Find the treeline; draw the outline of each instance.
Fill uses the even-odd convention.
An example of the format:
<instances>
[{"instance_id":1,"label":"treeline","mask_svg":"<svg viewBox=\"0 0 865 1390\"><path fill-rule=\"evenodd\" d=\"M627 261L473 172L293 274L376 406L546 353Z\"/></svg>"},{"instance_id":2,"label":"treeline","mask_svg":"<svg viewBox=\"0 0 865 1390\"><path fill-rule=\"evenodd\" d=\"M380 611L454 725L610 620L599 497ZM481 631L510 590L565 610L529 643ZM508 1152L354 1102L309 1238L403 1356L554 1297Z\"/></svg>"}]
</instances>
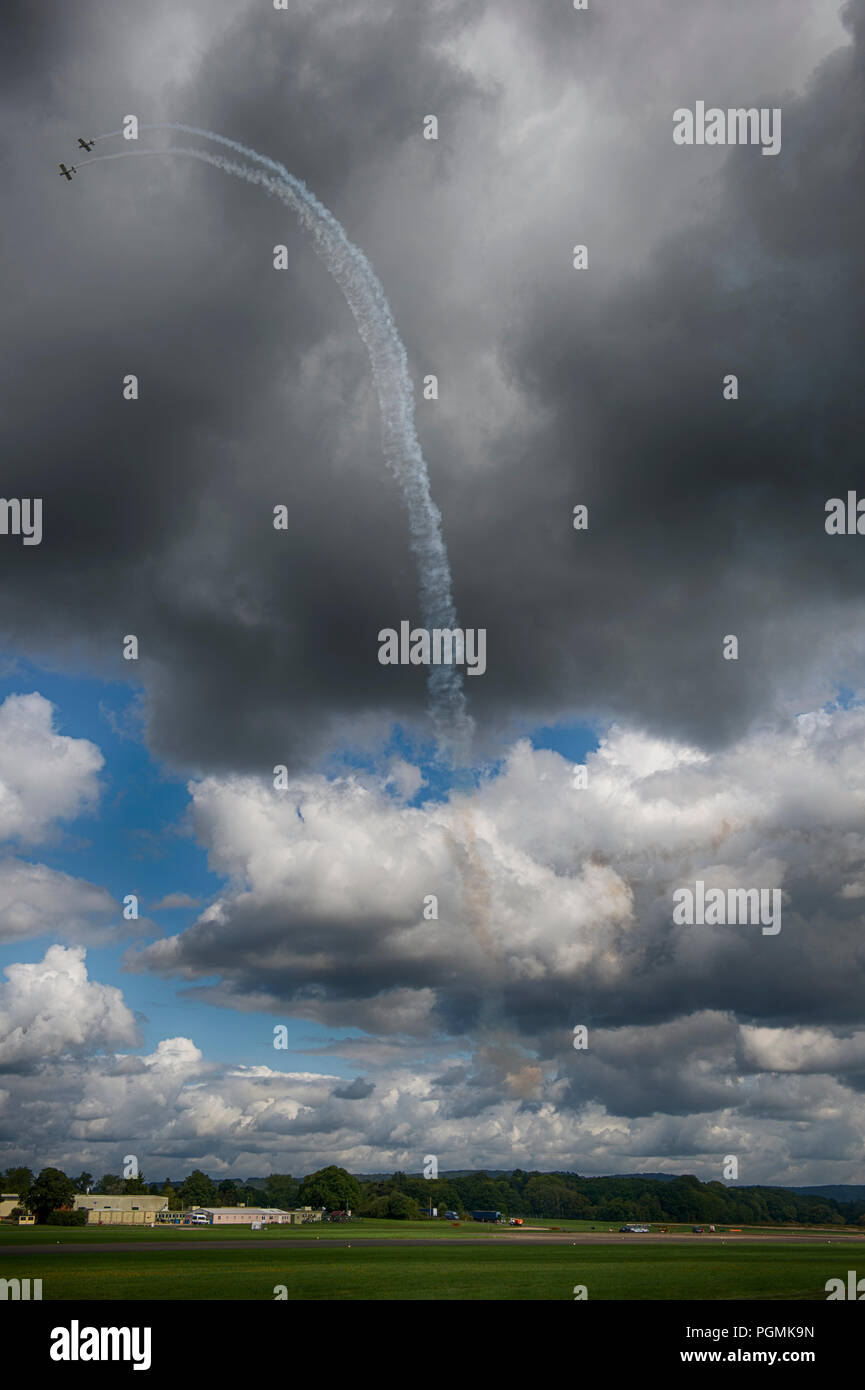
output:
<instances>
[{"instance_id":1,"label":"treeline","mask_svg":"<svg viewBox=\"0 0 865 1390\"><path fill-rule=\"evenodd\" d=\"M301 1179L279 1173L247 1183L232 1179L215 1180L197 1169L181 1181L147 1182L143 1175L126 1179L107 1173L98 1181L86 1171L72 1179L56 1167L43 1169L36 1178L27 1168L13 1168L0 1175L2 1191L17 1193L21 1207L43 1221L73 1206L75 1193L164 1195L171 1210L199 1206L269 1206L289 1209L301 1206L351 1211L359 1216L418 1220L436 1207L440 1216L451 1209L463 1217L478 1209L502 1211L503 1216L581 1219L611 1224L627 1221L740 1225L746 1224L865 1225L865 1199L845 1202L772 1187L729 1187L717 1181L704 1183L689 1174L669 1181L635 1177L584 1177L571 1173L514 1172L493 1177L484 1172L427 1179L398 1173L383 1178L361 1179L332 1164Z\"/></svg>"},{"instance_id":2,"label":"treeline","mask_svg":"<svg viewBox=\"0 0 865 1390\"><path fill-rule=\"evenodd\" d=\"M865 1224L865 1201L842 1202L771 1187L728 1187L718 1181L703 1183L690 1174L667 1181L636 1178L584 1177L571 1173L545 1173L517 1170L508 1175L492 1177L484 1173L427 1180L402 1174L364 1183L365 1195L358 1209L361 1215L422 1216L431 1206L464 1214L477 1210L499 1210L505 1216L583 1219L611 1224L627 1221L737 1225L802 1223L824 1225Z\"/></svg>"}]
</instances>

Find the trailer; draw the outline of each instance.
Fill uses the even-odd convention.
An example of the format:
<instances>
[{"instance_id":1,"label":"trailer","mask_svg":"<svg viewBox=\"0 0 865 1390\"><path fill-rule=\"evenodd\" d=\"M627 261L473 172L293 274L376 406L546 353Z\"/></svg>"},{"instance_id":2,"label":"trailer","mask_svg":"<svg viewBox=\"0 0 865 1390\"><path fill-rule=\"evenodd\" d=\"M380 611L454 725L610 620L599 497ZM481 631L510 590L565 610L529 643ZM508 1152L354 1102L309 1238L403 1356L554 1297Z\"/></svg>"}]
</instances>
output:
<instances>
[{"instance_id":1,"label":"trailer","mask_svg":"<svg viewBox=\"0 0 865 1390\"><path fill-rule=\"evenodd\" d=\"M502 1215L500 1211L476 1211L472 1213L472 1219L477 1222L488 1222L495 1223L501 1221Z\"/></svg>"}]
</instances>

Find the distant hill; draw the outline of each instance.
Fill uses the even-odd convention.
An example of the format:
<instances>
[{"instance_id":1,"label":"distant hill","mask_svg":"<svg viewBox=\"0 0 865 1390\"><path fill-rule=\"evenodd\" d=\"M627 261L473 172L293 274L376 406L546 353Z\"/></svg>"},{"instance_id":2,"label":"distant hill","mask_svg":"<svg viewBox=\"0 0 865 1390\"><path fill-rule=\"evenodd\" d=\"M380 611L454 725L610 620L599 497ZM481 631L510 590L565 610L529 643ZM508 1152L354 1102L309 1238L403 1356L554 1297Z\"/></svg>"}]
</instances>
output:
<instances>
[{"instance_id":1,"label":"distant hill","mask_svg":"<svg viewBox=\"0 0 865 1390\"><path fill-rule=\"evenodd\" d=\"M841 1184L806 1186L779 1184L733 1184L725 1183L725 1186L735 1186L744 1190L757 1187L788 1191L804 1195L844 1202L865 1200L865 1184ZM665 1182L671 1182L685 1175L680 1173L658 1172L628 1172L609 1174L596 1174L580 1172L579 1177L590 1181L608 1180L635 1180ZM481 1172L494 1179L507 1179L517 1170L511 1169L505 1170L486 1168L479 1169L440 1170L439 1177L444 1180L472 1177ZM383 1182L393 1178L393 1172L359 1173L354 1175L362 1182ZM539 1172L546 1176L554 1171L575 1174L576 1170L520 1170ZM408 1178L422 1178L422 1172L406 1172ZM257 1185L264 1186L265 1179L260 1179ZM701 1179L704 1183L711 1179Z\"/></svg>"},{"instance_id":2,"label":"distant hill","mask_svg":"<svg viewBox=\"0 0 865 1390\"><path fill-rule=\"evenodd\" d=\"M554 1171L575 1174L577 1170L502 1170L487 1168L479 1169L439 1170L440 1179L450 1179L471 1177L483 1172L491 1178L510 1178L515 1171L532 1171L547 1175ZM670 1173L651 1172L604 1174L596 1174L581 1172L579 1176L586 1179L599 1180L603 1178L655 1180L669 1182L683 1175ZM361 1181L386 1181L394 1175L390 1173L363 1173L354 1175ZM410 1172L405 1176L414 1178L423 1176L421 1172Z\"/></svg>"},{"instance_id":3,"label":"distant hill","mask_svg":"<svg viewBox=\"0 0 865 1390\"><path fill-rule=\"evenodd\" d=\"M818 1186L799 1186L788 1189L801 1194L843 1202L865 1200L865 1184L831 1184Z\"/></svg>"},{"instance_id":4,"label":"distant hill","mask_svg":"<svg viewBox=\"0 0 865 1390\"><path fill-rule=\"evenodd\" d=\"M623 1179L638 1179L668 1182L673 1181L683 1175L658 1172L637 1172L635 1173L629 1173L606 1175L597 1175L598 1177L602 1176ZM586 1174L582 1176L594 1176Z\"/></svg>"}]
</instances>

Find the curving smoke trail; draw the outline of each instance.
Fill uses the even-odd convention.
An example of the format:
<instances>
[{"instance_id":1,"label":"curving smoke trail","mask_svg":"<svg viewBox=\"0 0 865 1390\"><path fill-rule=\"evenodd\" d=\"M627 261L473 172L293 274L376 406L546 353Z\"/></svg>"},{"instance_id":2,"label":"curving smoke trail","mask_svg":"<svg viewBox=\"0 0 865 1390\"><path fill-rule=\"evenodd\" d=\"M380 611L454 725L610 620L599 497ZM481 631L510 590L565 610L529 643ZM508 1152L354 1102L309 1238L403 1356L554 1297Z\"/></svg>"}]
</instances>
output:
<instances>
[{"instance_id":1,"label":"curving smoke trail","mask_svg":"<svg viewBox=\"0 0 865 1390\"><path fill-rule=\"evenodd\" d=\"M350 241L338 220L306 187L281 164L227 137L196 127L173 123L140 126L146 130L167 129L196 135L232 149L260 167L254 169L200 149L178 146L152 150L128 150L79 161L79 167L109 159L152 154L180 154L198 159L264 189L290 207L311 236L314 249L341 288L369 354L379 402L384 456L401 489L409 516L411 546L418 564L421 620L426 629L457 627L448 559L442 533L440 512L431 496L428 472L415 429L413 388L408 369L407 356L381 284L363 252ZM474 725L467 711L461 671L456 666L431 665L428 680L430 710L440 743L458 764L467 761ZM102 141L122 132L96 137Z\"/></svg>"},{"instance_id":2,"label":"curving smoke trail","mask_svg":"<svg viewBox=\"0 0 865 1390\"><path fill-rule=\"evenodd\" d=\"M441 529L441 515L431 496L428 473L414 426L414 398L405 351L383 289L363 251L351 243L340 223L304 184L279 163L235 141L200 128L173 123L140 126L142 130L166 129L195 135L227 147L259 167L255 169L201 149L178 146L152 150L126 150L79 161L79 166L111 159L150 154L179 154L194 158L258 186L288 205L311 236L314 249L343 291L368 352L380 406L384 455L402 490L409 516L412 549L418 564L421 614L424 627L457 627L449 566ZM461 674L456 667L431 666L428 681L430 711L441 751L448 751L455 775L452 831L447 835L463 882L466 925L492 965L499 961L492 922L491 885L477 842L469 793L472 781L468 768L474 724L467 712ZM481 1010L485 1019L493 1002L486 999ZM98 142L123 133L118 131L97 137Z\"/></svg>"}]
</instances>

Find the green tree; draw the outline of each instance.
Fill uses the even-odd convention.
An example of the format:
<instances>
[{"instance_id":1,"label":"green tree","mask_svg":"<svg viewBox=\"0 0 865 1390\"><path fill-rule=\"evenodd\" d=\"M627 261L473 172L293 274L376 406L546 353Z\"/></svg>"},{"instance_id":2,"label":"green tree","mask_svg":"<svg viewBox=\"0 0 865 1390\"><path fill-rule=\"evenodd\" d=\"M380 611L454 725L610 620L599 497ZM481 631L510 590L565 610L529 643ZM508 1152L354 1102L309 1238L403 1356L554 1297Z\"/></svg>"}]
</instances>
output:
<instances>
[{"instance_id":1,"label":"green tree","mask_svg":"<svg viewBox=\"0 0 865 1390\"><path fill-rule=\"evenodd\" d=\"M92 1187L94 1180L92 1175L84 1170L77 1178L73 1179L73 1184L77 1192L82 1193L86 1193Z\"/></svg>"},{"instance_id":2,"label":"green tree","mask_svg":"<svg viewBox=\"0 0 865 1390\"><path fill-rule=\"evenodd\" d=\"M181 1209L183 1204L180 1196L173 1186L167 1179L158 1195L164 1196L168 1201L168 1208L173 1211Z\"/></svg>"},{"instance_id":3,"label":"green tree","mask_svg":"<svg viewBox=\"0 0 865 1390\"><path fill-rule=\"evenodd\" d=\"M526 1182L523 1194L525 1203L530 1214L557 1217L563 1216L570 1203L572 1194L567 1186L557 1175L535 1175Z\"/></svg>"},{"instance_id":4,"label":"green tree","mask_svg":"<svg viewBox=\"0 0 865 1390\"><path fill-rule=\"evenodd\" d=\"M45 1222L52 1211L71 1206L75 1195L75 1187L71 1180L60 1169L49 1167L41 1170L30 1191L28 1203L38 1222Z\"/></svg>"},{"instance_id":5,"label":"green tree","mask_svg":"<svg viewBox=\"0 0 865 1390\"><path fill-rule=\"evenodd\" d=\"M267 1179L268 1204L286 1210L290 1210L298 1205L300 1182L289 1174L271 1174Z\"/></svg>"},{"instance_id":6,"label":"green tree","mask_svg":"<svg viewBox=\"0 0 865 1390\"><path fill-rule=\"evenodd\" d=\"M180 1189L180 1196L184 1207L217 1205L217 1190L212 1180L200 1170L194 1170L184 1181Z\"/></svg>"},{"instance_id":7,"label":"green tree","mask_svg":"<svg viewBox=\"0 0 865 1390\"><path fill-rule=\"evenodd\" d=\"M330 1210L350 1209L355 1210L359 1207L364 1194L362 1184L342 1167L330 1166L308 1175L301 1184L299 1195L299 1204L314 1207L324 1207Z\"/></svg>"},{"instance_id":8,"label":"green tree","mask_svg":"<svg viewBox=\"0 0 865 1390\"><path fill-rule=\"evenodd\" d=\"M22 1205L29 1208L28 1203L29 1196L34 1180L34 1174L29 1168L21 1167L14 1167L7 1170L3 1178L3 1190L10 1193L15 1193Z\"/></svg>"},{"instance_id":9,"label":"green tree","mask_svg":"<svg viewBox=\"0 0 865 1390\"><path fill-rule=\"evenodd\" d=\"M396 1192L388 1200L386 1215L392 1219L416 1219L422 1214L417 1201L404 1193Z\"/></svg>"},{"instance_id":10,"label":"green tree","mask_svg":"<svg viewBox=\"0 0 865 1390\"><path fill-rule=\"evenodd\" d=\"M384 1195L371 1195L367 1194L361 1201L358 1208L354 1208L362 1217L377 1218L384 1218L388 1216L391 1197Z\"/></svg>"}]
</instances>

